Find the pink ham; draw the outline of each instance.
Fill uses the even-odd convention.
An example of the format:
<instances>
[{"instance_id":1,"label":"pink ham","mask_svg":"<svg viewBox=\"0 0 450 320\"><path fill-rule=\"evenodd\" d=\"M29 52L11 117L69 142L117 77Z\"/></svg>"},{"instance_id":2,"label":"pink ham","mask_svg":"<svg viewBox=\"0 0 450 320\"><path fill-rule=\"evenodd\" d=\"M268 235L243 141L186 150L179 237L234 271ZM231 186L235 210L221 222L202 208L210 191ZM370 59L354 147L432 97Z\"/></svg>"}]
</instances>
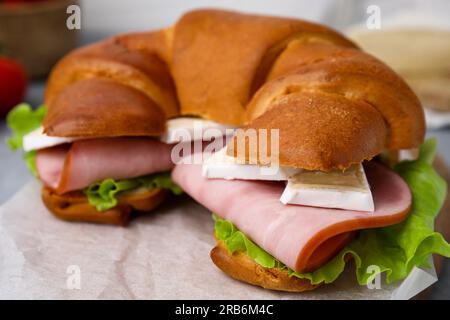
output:
<instances>
[{"instance_id":1,"label":"pink ham","mask_svg":"<svg viewBox=\"0 0 450 320\"><path fill-rule=\"evenodd\" d=\"M230 221L260 246L275 257L296 271L301 272L308 266L308 261L319 246L334 237L355 230L392 225L405 219L411 206L411 194L407 185L400 176L382 165L375 163L366 164L366 174L372 189L376 211L372 213L334 209L320 208L292 205L283 205L279 200L284 188L284 184L276 182L210 179L202 178L200 165L193 165L181 164L176 166L172 174L173 180L178 184L191 196L201 204L221 217Z\"/></svg>"},{"instance_id":2,"label":"pink ham","mask_svg":"<svg viewBox=\"0 0 450 320\"><path fill-rule=\"evenodd\" d=\"M38 151L36 162L39 177L45 184L59 193L82 189L94 182L108 178L119 179L131 178L148 174L170 170L174 167L171 158L171 146L156 140L147 138L105 138L101 139L83 140L74 142L71 146L49 148Z\"/></svg>"},{"instance_id":3,"label":"pink ham","mask_svg":"<svg viewBox=\"0 0 450 320\"><path fill-rule=\"evenodd\" d=\"M64 161L69 150L70 146L66 144L57 146L48 148L38 151L36 158L36 165L38 172L39 177L43 183L53 189L57 188L64 165Z\"/></svg>"}]
</instances>

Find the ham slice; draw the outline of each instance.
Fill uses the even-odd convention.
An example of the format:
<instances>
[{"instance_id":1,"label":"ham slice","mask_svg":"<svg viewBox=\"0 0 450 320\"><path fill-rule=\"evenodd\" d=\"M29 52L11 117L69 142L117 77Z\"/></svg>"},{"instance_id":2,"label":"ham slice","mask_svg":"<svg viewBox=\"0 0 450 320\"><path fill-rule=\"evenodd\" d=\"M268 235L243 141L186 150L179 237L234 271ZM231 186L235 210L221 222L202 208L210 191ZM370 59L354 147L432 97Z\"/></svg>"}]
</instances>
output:
<instances>
[{"instance_id":1,"label":"ham slice","mask_svg":"<svg viewBox=\"0 0 450 320\"><path fill-rule=\"evenodd\" d=\"M298 272L306 271L310 265L309 260L315 257L315 251L328 240L352 231L369 228L388 226L399 222L406 218L411 205L411 194L409 188L402 178L388 168L370 161L365 167L366 174L373 193L375 211L371 213L365 212L282 204L279 200L285 186L279 182L209 179L202 177L200 165L181 164L176 166L172 174L173 180L198 202L221 217L230 221L262 248L294 270Z\"/></svg>"},{"instance_id":2,"label":"ham slice","mask_svg":"<svg viewBox=\"0 0 450 320\"><path fill-rule=\"evenodd\" d=\"M39 150L37 154L36 163L39 177L46 185L60 194L70 191L82 189L94 182L108 178L117 179L131 178L153 173L171 170L173 166L171 159L171 146L154 139L144 138L104 138L98 139L76 141L71 144Z\"/></svg>"},{"instance_id":3,"label":"ham slice","mask_svg":"<svg viewBox=\"0 0 450 320\"><path fill-rule=\"evenodd\" d=\"M64 165L64 161L68 152L70 147L68 144L64 144L53 147L40 150L37 154L36 159L36 165L38 172L39 177L44 184L49 187L53 189L57 188Z\"/></svg>"}]
</instances>

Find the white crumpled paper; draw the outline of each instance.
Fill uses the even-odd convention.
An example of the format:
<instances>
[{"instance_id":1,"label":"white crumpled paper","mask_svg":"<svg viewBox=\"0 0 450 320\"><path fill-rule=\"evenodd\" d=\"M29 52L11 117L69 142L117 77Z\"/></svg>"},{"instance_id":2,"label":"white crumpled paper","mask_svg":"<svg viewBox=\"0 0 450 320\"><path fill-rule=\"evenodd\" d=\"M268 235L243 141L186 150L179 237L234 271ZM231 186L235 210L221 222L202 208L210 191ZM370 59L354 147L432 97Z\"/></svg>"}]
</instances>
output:
<instances>
[{"instance_id":1,"label":"white crumpled paper","mask_svg":"<svg viewBox=\"0 0 450 320\"><path fill-rule=\"evenodd\" d=\"M209 212L185 196L164 205L155 212L135 218L127 228L81 223L68 223L57 219L47 212L40 199L40 185L36 180L28 184L0 208L0 298L51 299L210 299L406 299L421 291L437 280L436 276L424 276L425 271L418 269L399 287L400 283L389 285L382 282L380 289L369 289L356 283L354 272L351 268L332 285L323 286L311 292L298 294L269 291L233 280L216 268L209 258L209 252L214 245L212 220Z\"/></svg>"}]
</instances>

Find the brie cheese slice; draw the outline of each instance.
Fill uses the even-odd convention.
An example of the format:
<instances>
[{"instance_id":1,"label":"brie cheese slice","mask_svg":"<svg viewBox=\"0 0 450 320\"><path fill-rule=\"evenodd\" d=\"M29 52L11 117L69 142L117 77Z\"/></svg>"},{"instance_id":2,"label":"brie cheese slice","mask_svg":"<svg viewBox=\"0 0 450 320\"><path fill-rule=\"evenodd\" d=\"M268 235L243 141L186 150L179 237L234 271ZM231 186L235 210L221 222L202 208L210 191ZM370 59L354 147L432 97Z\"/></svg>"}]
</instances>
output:
<instances>
[{"instance_id":1,"label":"brie cheese slice","mask_svg":"<svg viewBox=\"0 0 450 320\"><path fill-rule=\"evenodd\" d=\"M213 121L190 117L181 117L168 120L166 127L166 133L161 136L160 140L168 144L183 142L203 140L209 141L213 138L219 138L225 136L231 135L236 127L223 125Z\"/></svg>"},{"instance_id":2,"label":"brie cheese slice","mask_svg":"<svg viewBox=\"0 0 450 320\"><path fill-rule=\"evenodd\" d=\"M204 177L211 178L220 178L230 180L236 179L249 180L260 180L283 181L302 170L297 168L278 166L260 166L252 164L241 164L237 159L226 154L226 146L224 148L208 157L202 167L202 173Z\"/></svg>"},{"instance_id":3,"label":"brie cheese slice","mask_svg":"<svg viewBox=\"0 0 450 320\"><path fill-rule=\"evenodd\" d=\"M49 136L43 132L43 127L39 127L23 137L23 148L25 152L47 148L66 143L74 142L72 141L83 139L81 138L77 138L59 137Z\"/></svg>"},{"instance_id":4,"label":"brie cheese slice","mask_svg":"<svg viewBox=\"0 0 450 320\"><path fill-rule=\"evenodd\" d=\"M351 167L344 171L337 170L329 172L311 171L303 171L288 179L287 185L280 199L283 204L292 204L321 207L374 212L374 204L370 188L363 167L360 163Z\"/></svg>"}]
</instances>

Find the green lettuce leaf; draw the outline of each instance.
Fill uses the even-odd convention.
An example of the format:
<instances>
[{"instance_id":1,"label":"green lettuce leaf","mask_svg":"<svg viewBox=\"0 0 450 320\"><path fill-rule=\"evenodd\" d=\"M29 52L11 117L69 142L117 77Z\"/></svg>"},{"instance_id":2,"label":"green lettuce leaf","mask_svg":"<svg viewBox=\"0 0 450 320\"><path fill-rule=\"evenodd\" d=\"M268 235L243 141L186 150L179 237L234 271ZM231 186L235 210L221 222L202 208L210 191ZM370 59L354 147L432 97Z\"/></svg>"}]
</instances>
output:
<instances>
[{"instance_id":1,"label":"green lettuce leaf","mask_svg":"<svg viewBox=\"0 0 450 320\"><path fill-rule=\"evenodd\" d=\"M422 144L419 151L419 155L418 159L419 161L427 163L431 165L433 162L436 155L437 147L437 139L435 138L429 138ZM410 161L404 161L403 163L412 162Z\"/></svg>"},{"instance_id":2,"label":"green lettuce leaf","mask_svg":"<svg viewBox=\"0 0 450 320\"><path fill-rule=\"evenodd\" d=\"M33 175L33 176L37 177L38 176L36 164L36 157L37 153L36 150L31 150L33 151L25 152L23 154L23 158L25 162L27 167Z\"/></svg>"},{"instance_id":3,"label":"green lettuce leaf","mask_svg":"<svg viewBox=\"0 0 450 320\"><path fill-rule=\"evenodd\" d=\"M23 144L22 143L23 136L36 129L41 125L44 118L47 110L44 105L39 106L36 110L33 110L30 105L25 103L21 103L12 109L8 114L6 118L6 122L8 126L12 131L12 135L6 139L6 142L12 150L22 149Z\"/></svg>"},{"instance_id":4,"label":"green lettuce leaf","mask_svg":"<svg viewBox=\"0 0 450 320\"><path fill-rule=\"evenodd\" d=\"M41 125L47 110L44 105L39 106L36 110L33 110L29 104L21 103L12 109L7 115L6 122L12 133L11 137L6 138L6 143L13 151L23 148L23 136L36 129ZM36 163L35 165L36 151L23 152L23 158L28 168L34 176L37 176Z\"/></svg>"},{"instance_id":5,"label":"green lettuce leaf","mask_svg":"<svg viewBox=\"0 0 450 320\"><path fill-rule=\"evenodd\" d=\"M174 194L178 195L183 192L181 188L172 181L169 172L164 172L135 178L116 181L112 179L106 179L100 182L94 183L85 189L84 188L84 193L87 197L90 204L95 207L99 211L104 211L114 207L118 204L117 193L128 191L142 187L148 189L161 188L171 190Z\"/></svg>"},{"instance_id":6,"label":"green lettuce leaf","mask_svg":"<svg viewBox=\"0 0 450 320\"><path fill-rule=\"evenodd\" d=\"M334 282L345 269L345 255L352 255L355 261L357 279L359 284L364 285L377 273L371 270L370 266L378 266L377 271L386 273L386 279L388 283L403 279L407 276L414 266L426 266L430 254L436 253L446 257L450 257L450 247L441 234L434 231L434 220L443 205L447 192L446 182L439 176L431 165L436 151L436 141L432 138L423 144L420 151L419 159L414 161L404 161L398 164L394 169L407 183L411 190L413 198L411 212L406 220L398 224L383 228L362 230L342 251L326 264L314 272L306 273L297 273L285 266L251 241L230 222L214 216L216 237L224 242L227 248L231 253L238 250L245 252L260 265L269 268L276 267L287 268L290 275L295 277L309 279L313 284Z\"/></svg>"},{"instance_id":7,"label":"green lettuce leaf","mask_svg":"<svg viewBox=\"0 0 450 320\"><path fill-rule=\"evenodd\" d=\"M217 216L213 214L213 218L215 222L215 232L216 238L222 240L225 244L229 252L232 253L236 251L242 251L244 252L260 265L267 268L272 268L278 266L278 261L272 256L254 243L240 231L230 222L226 220L221 219Z\"/></svg>"}]
</instances>

